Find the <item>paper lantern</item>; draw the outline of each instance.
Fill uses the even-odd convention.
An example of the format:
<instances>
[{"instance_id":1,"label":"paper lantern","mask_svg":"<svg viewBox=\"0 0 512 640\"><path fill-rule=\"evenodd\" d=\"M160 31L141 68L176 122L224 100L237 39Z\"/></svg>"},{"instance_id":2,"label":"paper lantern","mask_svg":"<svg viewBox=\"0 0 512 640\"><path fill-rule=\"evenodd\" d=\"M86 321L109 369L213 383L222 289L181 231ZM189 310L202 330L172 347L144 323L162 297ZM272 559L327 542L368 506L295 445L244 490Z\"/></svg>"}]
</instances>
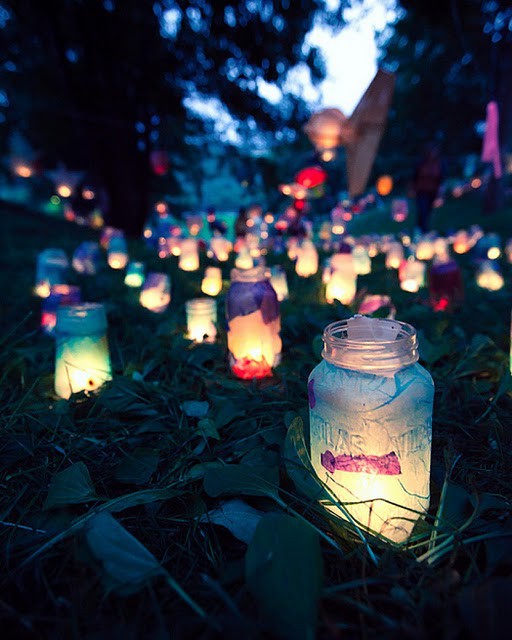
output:
<instances>
[{"instance_id":1,"label":"paper lantern","mask_svg":"<svg viewBox=\"0 0 512 640\"><path fill-rule=\"evenodd\" d=\"M462 276L460 269L455 261L451 260L447 262L434 263L431 267L428 275L430 302L434 310L439 311L450 311L462 303L464 296L464 290Z\"/></svg>"},{"instance_id":2,"label":"paper lantern","mask_svg":"<svg viewBox=\"0 0 512 640\"><path fill-rule=\"evenodd\" d=\"M366 275L370 273L372 268L371 261L368 251L363 245L359 244L352 249L353 262L356 275Z\"/></svg>"},{"instance_id":3,"label":"paper lantern","mask_svg":"<svg viewBox=\"0 0 512 640\"><path fill-rule=\"evenodd\" d=\"M385 261L385 265L387 269L398 269L404 258L403 248L401 244L397 242L394 242L389 245L387 252Z\"/></svg>"},{"instance_id":4,"label":"paper lantern","mask_svg":"<svg viewBox=\"0 0 512 640\"><path fill-rule=\"evenodd\" d=\"M403 222L407 219L409 211L408 208L408 203L407 199L401 198L394 198L391 203L391 216L394 221L399 223Z\"/></svg>"},{"instance_id":5,"label":"paper lantern","mask_svg":"<svg viewBox=\"0 0 512 640\"><path fill-rule=\"evenodd\" d=\"M107 258L108 265L115 270L120 270L125 268L128 262L129 257L128 255L127 244L125 238L121 236L115 236L110 239Z\"/></svg>"},{"instance_id":6,"label":"paper lantern","mask_svg":"<svg viewBox=\"0 0 512 640\"><path fill-rule=\"evenodd\" d=\"M56 325L57 315L57 311L60 306L72 306L81 303L81 296L80 287L66 284L57 284L50 287L50 295L42 300L41 327L44 332L50 335L53 334Z\"/></svg>"},{"instance_id":7,"label":"paper lantern","mask_svg":"<svg viewBox=\"0 0 512 640\"><path fill-rule=\"evenodd\" d=\"M207 298L199 298L187 301L185 305L187 321L187 338L196 342L214 342L217 332L216 328L217 316L217 304L215 299Z\"/></svg>"},{"instance_id":8,"label":"paper lantern","mask_svg":"<svg viewBox=\"0 0 512 640\"><path fill-rule=\"evenodd\" d=\"M411 257L401 263L398 274L400 283L400 288L405 291L415 293L419 291L419 289L425 286L425 274L426 268L424 263L415 259L412 255Z\"/></svg>"},{"instance_id":9,"label":"paper lantern","mask_svg":"<svg viewBox=\"0 0 512 640\"><path fill-rule=\"evenodd\" d=\"M378 314L380 318L383 312L387 312L386 317L390 319L394 319L396 312L395 308L390 297L386 295L368 294L363 299L358 309L358 313L364 315L369 315Z\"/></svg>"},{"instance_id":10,"label":"paper lantern","mask_svg":"<svg viewBox=\"0 0 512 640\"><path fill-rule=\"evenodd\" d=\"M297 259L295 267L298 275L302 277L309 277L317 273L318 269L318 253L315 246L311 240L304 240L301 246L297 247Z\"/></svg>"},{"instance_id":11,"label":"paper lantern","mask_svg":"<svg viewBox=\"0 0 512 640\"><path fill-rule=\"evenodd\" d=\"M205 274L201 286L201 291L206 294L212 296L217 296L222 289L222 273L220 267L207 267L205 270Z\"/></svg>"},{"instance_id":12,"label":"paper lantern","mask_svg":"<svg viewBox=\"0 0 512 640\"><path fill-rule=\"evenodd\" d=\"M153 272L148 273L139 296L140 304L147 309L155 313L161 313L166 310L171 300L171 285L169 276L165 273Z\"/></svg>"},{"instance_id":13,"label":"paper lantern","mask_svg":"<svg viewBox=\"0 0 512 640\"><path fill-rule=\"evenodd\" d=\"M279 265L271 266L270 273L271 271L270 282L276 293L279 302L288 299L289 295L289 291L288 286L286 273L282 266Z\"/></svg>"},{"instance_id":14,"label":"paper lantern","mask_svg":"<svg viewBox=\"0 0 512 640\"><path fill-rule=\"evenodd\" d=\"M111 379L111 364L106 333L107 327L107 321L104 307L100 304L90 303L85 303L80 305L60 307L57 312L56 339L55 393L62 398L69 398L71 394L83 391L90 392L96 390L105 382Z\"/></svg>"},{"instance_id":15,"label":"paper lantern","mask_svg":"<svg viewBox=\"0 0 512 640\"><path fill-rule=\"evenodd\" d=\"M301 170L295 177L295 183L307 189L313 189L321 185L326 182L328 176L325 170L318 166L312 166Z\"/></svg>"},{"instance_id":16,"label":"paper lantern","mask_svg":"<svg viewBox=\"0 0 512 640\"><path fill-rule=\"evenodd\" d=\"M194 238L184 238L181 243L181 250L179 258L179 268L189 272L198 270L200 265L197 240Z\"/></svg>"},{"instance_id":17,"label":"paper lantern","mask_svg":"<svg viewBox=\"0 0 512 640\"><path fill-rule=\"evenodd\" d=\"M36 275L35 294L40 297L48 297L50 294L50 289L52 285L61 284L67 281L67 272L69 268L69 262L64 250L60 249L49 248L39 253L37 258Z\"/></svg>"},{"instance_id":18,"label":"paper lantern","mask_svg":"<svg viewBox=\"0 0 512 640\"><path fill-rule=\"evenodd\" d=\"M238 269L252 269L254 265L253 259L252 258L247 247L244 244L240 249L240 250L235 260L235 267Z\"/></svg>"},{"instance_id":19,"label":"paper lantern","mask_svg":"<svg viewBox=\"0 0 512 640\"><path fill-rule=\"evenodd\" d=\"M256 267L249 270L233 269L231 273L231 285L226 298L227 333L230 367L235 376L244 379L262 378L272 375L272 369L280 362L281 347L279 305L276 293L268 280L263 267Z\"/></svg>"},{"instance_id":20,"label":"paper lantern","mask_svg":"<svg viewBox=\"0 0 512 640\"><path fill-rule=\"evenodd\" d=\"M334 502L326 506L345 519L396 543L402 543L407 540L420 513L425 513L429 504L430 461L434 386L430 374L418 364L418 346L415 328L410 325L393 320L357 316L331 325L324 330L323 360L311 373L308 383L311 459L315 472L337 501L344 506L341 510Z\"/></svg>"},{"instance_id":21,"label":"paper lantern","mask_svg":"<svg viewBox=\"0 0 512 640\"><path fill-rule=\"evenodd\" d=\"M73 253L72 262L73 267L78 273L86 275L95 275L99 266L100 258L100 252L98 242L87 241L81 243Z\"/></svg>"},{"instance_id":22,"label":"paper lantern","mask_svg":"<svg viewBox=\"0 0 512 640\"><path fill-rule=\"evenodd\" d=\"M351 304L355 296L357 288L357 276L355 272L352 254L349 246L347 251L344 246L343 248L347 252L335 254L331 257L330 263L331 271L330 278L326 286L325 296L328 303L333 303L335 299L345 305Z\"/></svg>"},{"instance_id":23,"label":"paper lantern","mask_svg":"<svg viewBox=\"0 0 512 640\"><path fill-rule=\"evenodd\" d=\"M128 264L124 281L125 285L132 288L140 288L144 284L145 278L145 268L143 262L133 261Z\"/></svg>"},{"instance_id":24,"label":"paper lantern","mask_svg":"<svg viewBox=\"0 0 512 640\"><path fill-rule=\"evenodd\" d=\"M334 108L328 108L312 115L304 128L305 132L316 149L320 151L331 151L342 145L352 141L353 137L353 131L349 121L345 115L339 110Z\"/></svg>"},{"instance_id":25,"label":"paper lantern","mask_svg":"<svg viewBox=\"0 0 512 640\"><path fill-rule=\"evenodd\" d=\"M498 291L504 286L504 280L497 264L487 260L482 263L478 269L476 275L476 281L479 286L489 291Z\"/></svg>"},{"instance_id":26,"label":"paper lantern","mask_svg":"<svg viewBox=\"0 0 512 640\"><path fill-rule=\"evenodd\" d=\"M386 196L390 194L393 189L393 178L389 175L384 175L379 177L376 183L376 189L378 194L382 196Z\"/></svg>"},{"instance_id":27,"label":"paper lantern","mask_svg":"<svg viewBox=\"0 0 512 640\"><path fill-rule=\"evenodd\" d=\"M210 240L210 248L214 256L218 261L223 262L227 261L232 250L233 246L231 242L227 238L220 236L214 237Z\"/></svg>"}]
</instances>

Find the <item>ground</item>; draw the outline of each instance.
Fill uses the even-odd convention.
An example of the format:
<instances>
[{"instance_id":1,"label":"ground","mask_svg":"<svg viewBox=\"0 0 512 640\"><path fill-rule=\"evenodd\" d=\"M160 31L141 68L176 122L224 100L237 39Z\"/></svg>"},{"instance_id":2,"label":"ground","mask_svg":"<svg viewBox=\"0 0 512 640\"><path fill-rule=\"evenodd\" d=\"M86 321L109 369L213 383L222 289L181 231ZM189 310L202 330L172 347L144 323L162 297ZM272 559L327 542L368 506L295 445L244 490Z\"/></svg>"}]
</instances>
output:
<instances>
[{"instance_id":1,"label":"ground","mask_svg":"<svg viewBox=\"0 0 512 640\"><path fill-rule=\"evenodd\" d=\"M0 261L2 276L0 421L0 507L1 563L0 613L4 638L193 638L198 637L399 638L503 638L510 623L512 544L511 485L512 481L511 400L509 365L511 266L503 261L506 286L493 294L476 287L470 256L461 256L467 294L462 310L452 314L431 311L426 296L400 292L395 272L385 271L382 258L376 258L374 273L360 278L360 289L392 295L399 319L411 322L419 330L421 360L435 380L431 509L408 546L394 547L372 536L360 536L317 503L318 487L301 467L303 424L307 440L307 375L319 361L320 335L326 323L350 315L355 309L323 304L320 276L300 280L286 257L272 257L287 269L292 299L282 304L283 362L273 378L251 383L236 380L228 371L224 331L217 344L195 346L184 339L184 301L199 294L200 273L181 273L174 258L161 262L136 242L130 247L132 256L147 261L148 269L169 272L174 286L170 311L159 317L139 307L136 293L123 286L122 275L104 266L95 278L77 277L86 298L107 303L114 379L100 394L59 401L53 394L54 341L38 331L40 301L32 296L36 254L47 246L61 246L71 253L81 240L96 238L96 232L3 206ZM512 236L508 214L481 219L474 200L463 199L435 212L446 229L476 223ZM355 230L373 231L383 221L374 214L353 224Z\"/></svg>"}]
</instances>

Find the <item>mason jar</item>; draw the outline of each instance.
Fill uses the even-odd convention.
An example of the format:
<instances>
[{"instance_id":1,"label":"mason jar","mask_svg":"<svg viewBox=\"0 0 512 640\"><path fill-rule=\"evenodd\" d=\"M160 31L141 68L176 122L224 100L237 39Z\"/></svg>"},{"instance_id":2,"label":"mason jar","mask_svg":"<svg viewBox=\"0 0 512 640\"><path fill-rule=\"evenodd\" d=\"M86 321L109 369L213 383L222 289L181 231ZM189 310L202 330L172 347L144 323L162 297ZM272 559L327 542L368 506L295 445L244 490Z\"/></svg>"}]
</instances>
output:
<instances>
[{"instance_id":1,"label":"mason jar","mask_svg":"<svg viewBox=\"0 0 512 640\"><path fill-rule=\"evenodd\" d=\"M112 378L110 358L106 332L108 327L104 305L95 303L86 303L78 305L61 307L57 310L56 336L55 391L60 397L67 398L73 393L81 391L93 391Z\"/></svg>"},{"instance_id":2,"label":"mason jar","mask_svg":"<svg viewBox=\"0 0 512 640\"><path fill-rule=\"evenodd\" d=\"M264 266L258 266L251 269L232 269L231 274L231 284L226 297L227 334L230 365L233 373L238 377L245 379L260 378L272 375L272 370L280 361L281 348L279 303L275 291L270 283Z\"/></svg>"},{"instance_id":3,"label":"mason jar","mask_svg":"<svg viewBox=\"0 0 512 640\"><path fill-rule=\"evenodd\" d=\"M196 342L214 342L217 332L216 328L217 316L217 304L215 299L209 298L198 298L187 301L185 304L187 323L187 338Z\"/></svg>"},{"instance_id":4,"label":"mason jar","mask_svg":"<svg viewBox=\"0 0 512 640\"><path fill-rule=\"evenodd\" d=\"M407 540L417 519L428 509L429 500L430 459L434 386L430 374L417 362L419 357L416 331L411 325L394 320L356 316L327 326L324 332L323 360L311 373L308 384L310 415L310 447L312 464L318 477L342 506L341 510L334 502L329 508L359 527L371 531L397 543Z\"/></svg>"}]
</instances>

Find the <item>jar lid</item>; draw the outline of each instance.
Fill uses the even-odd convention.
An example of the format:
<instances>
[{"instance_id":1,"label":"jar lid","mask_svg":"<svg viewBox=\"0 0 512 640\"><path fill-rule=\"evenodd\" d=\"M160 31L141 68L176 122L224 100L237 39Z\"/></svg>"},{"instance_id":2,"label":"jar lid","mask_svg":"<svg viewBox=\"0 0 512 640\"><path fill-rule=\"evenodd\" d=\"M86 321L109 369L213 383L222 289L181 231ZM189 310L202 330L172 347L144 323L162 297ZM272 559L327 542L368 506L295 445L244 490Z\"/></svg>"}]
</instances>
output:
<instances>
[{"instance_id":1,"label":"jar lid","mask_svg":"<svg viewBox=\"0 0 512 640\"><path fill-rule=\"evenodd\" d=\"M60 307L57 312L56 331L64 333L68 333L74 335L84 335L101 333L106 331L107 327L107 320L104 305L97 303L85 303L77 305Z\"/></svg>"},{"instance_id":2,"label":"jar lid","mask_svg":"<svg viewBox=\"0 0 512 640\"><path fill-rule=\"evenodd\" d=\"M216 300L211 298L197 298L186 301L185 306L187 312L206 313L210 313L216 310Z\"/></svg>"},{"instance_id":3,"label":"jar lid","mask_svg":"<svg viewBox=\"0 0 512 640\"><path fill-rule=\"evenodd\" d=\"M346 320L335 322L327 326L323 333L324 346L322 357L332 364L348 369L376 373L390 373L415 363L419 358L417 335L415 328L406 323L389 319L373 318L357 315Z\"/></svg>"}]
</instances>

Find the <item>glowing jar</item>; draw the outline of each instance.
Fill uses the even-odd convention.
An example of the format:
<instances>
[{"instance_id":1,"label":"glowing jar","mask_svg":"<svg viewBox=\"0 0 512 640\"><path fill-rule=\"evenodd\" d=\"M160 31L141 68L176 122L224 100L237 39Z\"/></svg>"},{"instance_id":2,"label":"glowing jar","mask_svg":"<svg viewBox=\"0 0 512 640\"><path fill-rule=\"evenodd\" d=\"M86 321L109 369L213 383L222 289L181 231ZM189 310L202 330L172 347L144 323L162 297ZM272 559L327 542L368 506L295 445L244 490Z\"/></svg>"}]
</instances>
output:
<instances>
[{"instance_id":1,"label":"glowing jar","mask_svg":"<svg viewBox=\"0 0 512 640\"><path fill-rule=\"evenodd\" d=\"M410 325L393 320L356 316L349 319L331 324L324 331L323 361L311 372L308 384L310 423L311 460L316 473L344 509L332 504L326 505L334 512L362 528L381 535L397 544L407 540L420 513L426 512L429 504L429 492L432 416L434 386L430 374L417 363L419 357L416 330Z\"/></svg>"},{"instance_id":2,"label":"glowing jar","mask_svg":"<svg viewBox=\"0 0 512 640\"><path fill-rule=\"evenodd\" d=\"M403 222L407 219L409 211L408 210L408 203L407 199L399 198L394 198L391 203L391 216L394 221L399 223Z\"/></svg>"},{"instance_id":3,"label":"glowing jar","mask_svg":"<svg viewBox=\"0 0 512 640\"><path fill-rule=\"evenodd\" d=\"M201 286L201 291L206 294L212 296L217 296L220 292L222 288L222 273L220 267L207 267L205 270L205 274Z\"/></svg>"},{"instance_id":4,"label":"glowing jar","mask_svg":"<svg viewBox=\"0 0 512 640\"><path fill-rule=\"evenodd\" d=\"M57 310L56 341L55 392L62 398L69 398L71 394L83 391L94 391L111 378L111 364L106 333L107 327L107 321L104 306L96 303L85 303L77 306L62 306Z\"/></svg>"},{"instance_id":5,"label":"glowing jar","mask_svg":"<svg viewBox=\"0 0 512 640\"><path fill-rule=\"evenodd\" d=\"M467 231L463 230L459 230L455 235L453 242L453 251L458 254L464 254L468 252L472 246L470 237Z\"/></svg>"},{"instance_id":6,"label":"glowing jar","mask_svg":"<svg viewBox=\"0 0 512 640\"><path fill-rule=\"evenodd\" d=\"M434 246L434 241L430 238L422 238L418 243L416 247L416 257L418 260L422 260L426 261L431 260L434 256L435 251Z\"/></svg>"},{"instance_id":7,"label":"glowing jar","mask_svg":"<svg viewBox=\"0 0 512 640\"><path fill-rule=\"evenodd\" d=\"M501 255L501 240L499 235L495 233L490 233L483 237L484 242L485 240L486 254L485 258L489 260L494 260L498 259Z\"/></svg>"},{"instance_id":8,"label":"glowing jar","mask_svg":"<svg viewBox=\"0 0 512 640\"><path fill-rule=\"evenodd\" d=\"M434 263L429 270L428 278L430 302L435 311L450 311L462 303L464 296L464 290L462 276L459 266L454 260L448 260L450 261Z\"/></svg>"},{"instance_id":9,"label":"glowing jar","mask_svg":"<svg viewBox=\"0 0 512 640\"><path fill-rule=\"evenodd\" d=\"M277 296L266 275L264 267L255 267L249 270L233 269L231 273L231 285L226 298L227 336L230 364L233 374L242 379L250 379L271 376L273 367L279 364L282 345L280 335L280 326L279 305Z\"/></svg>"},{"instance_id":10,"label":"glowing jar","mask_svg":"<svg viewBox=\"0 0 512 640\"><path fill-rule=\"evenodd\" d=\"M397 242L392 242L389 246L386 254L385 265L387 269L398 269L404 258L403 248L401 244Z\"/></svg>"},{"instance_id":11,"label":"glowing jar","mask_svg":"<svg viewBox=\"0 0 512 640\"><path fill-rule=\"evenodd\" d=\"M185 305L187 321L187 338L196 342L213 342L217 334L216 326L217 318L217 304L215 299L207 298L199 298L187 301Z\"/></svg>"},{"instance_id":12,"label":"glowing jar","mask_svg":"<svg viewBox=\"0 0 512 640\"><path fill-rule=\"evenodd\" d=\"M227 238L220 236L216 236L211 239L210 244L210 248L213 255L218 261L223 262L227 261L229 259L229 255L233 247L231 242Z\"/></svg>"},{"instance_id":13,"label":"glowing jar","mask_svg":"<svg viewBox=\"0 0 512 640\"><path fill-rule=\"evenodd\" d=\"M488 260L481 264L476 273L476 282L480 287L490 291L496 291L501 289L504 284L504 280L497 264L496 264Z\"/></svg>"},{"instance_id":14,"label":"glowing jar","mask_svg":"<svg viewBox=\"0 0 512 640\"><path fill-rule=\"evenodd\" d=\"M363 245L359 244L353 247L352 252L353 259L355 272L358 275L366 275L371 273L371 259L366 248Z\"/></svg>"},{"instance_id":15,"label":"glowing jar","mask_svg":"<svg viewBox=\"0 0 512 640\"><path fill-rule=\"evenodd\" d=\"M368 294L363 299L358 309L358 313L364 315L369 315L378 314L378 317L383 317L385 312L388 319L395 319L396 310L390 297L386 295L374 294Z\"/></svg>"},{"instance_id":16,"label":"glowing jar","mask_svg":"<svg viewBox=\"0 0 512 640\"><path fill-rule=\"evenodd\" d=\"M400 288L407 292L415 293L419 291L419 289L425 286L425 274L426 268L424 263L411 256L407 260L403 261L399 268L399 274Z\"/></svg>"},{"instance_id":17,"label":"glowing jar","mask_svg":"<svg viewBox=\"0 0 512 640\"><path fill-rule=\"evenodd\" d=\"M318 269L318 253L315 246L311 240L304 240L301 246L297 248L297 259L295 267L297 274L302 277L309 277L317 273Z\"/></svg>"},{"instance_id":18,"label":"glowing jar","mask_svg":"<svg viewBox=\"0 0 512 640\"><path fill-rule=\"evenodd\" d=\"M238 269L252 269L254 265L254 261L250 254L248 249L246 246L242 246L235 260L235 267Z\"/></svg>"},{"instance_id":19,"label":"glowing jar","mask_svg":"<svg viewBox=\"0 0 512 640\"><path fill-rule=\"evenodd\" d=\"M50 289L52 285L60 284L66 281L69 262L65 252L61 249L50 248L43 251L37 257L35 294L44 298L50 296Z\"/></svg>"},{"instance_id":20,"label":"glowing jar","mask_svg":"<svg viewBox=\"0 0 512 640\"><path fill-rule=\"evenodd\" d=\"M88 275L95 275L99 266L100 258L100 252L98 242L87 241L81 243L73 253L72 264L74 270L81 274Z\"/></svg>"},{"instance_id":21,"label":"glowing jar","mask_svg":"<svg viewBox=\"0 0 512 640\"><path fill-rule=\"evenodd\" d=\"M58 284L50 286L50 295L42 300L41 327L44 332L50 335L53 334L56 325L57 315L57 311L60 306L70 306L79 304L81 301L81 294L80 287L66 284Z\"/></svg>"},{"instance_id":22,"label":"glowing jar","mask_svg":"<svg viewBox=\"0 0 512 640\"><path fill-rule=\"evenodd\" d=\"M276 293L279 303L289 298L289 292L286 273L283 267L279 265L271 266L270 273L270 282Z\"/></svg>"},{"instance_id":23,"label":"glowing jar","mask_svg":"<svg viewBox=\"0 0 512 640\"><path fill-rule=\"evenodd\" d=\"M196 238L187 238L182 240L181 245L181 252L179 258L179 268L185 271L195 271L199 269L199 261L198 244Z\"/></svg>"},{"instance_id":24,"label":"glowing jar","mask_svg":"<svg viewBox=\"0 0 512 640\"><path fill-rule=\"evenodd\" d=\"M155 313L161 313L166 310L171 300L171 288L170 279L168 275L164 273L152 272L147 275L139 297L140 304L147 309Z\"/></svg>"},{"instance_id":25,"label":"glowing jar","mask_svg":"<svg viewBox=\"0 0 512 640\"><path fill-rule=\"evenodd\" d=\"M342 304L347 305L351 303L356 295L357 287L357 277L354 267L352 254L349 246L347 251L345 244L342 248L344 252L333 255L330 261L331 273L330 278L326 285L326 290L325 294L327 303L333 303L335 299L339 300Z\"/></svg>"},{"instance_id":26,"label":"glowing jar","mask_svg":"<svg viewBox=\"0 0 512 640\"><path fill-rule=\"evenodd\" d=\"M127 244L125 238L121 236L115 236L110 239L107 258L108 264L112 269L119 270L124 269L128 262L129 256L128 258Z\"/></svg>"},{"instance_id":27,"label":"glowing jar","mask_svg":"<svg viewBox=\"0 0 512 640\"><path fill-rule=\"evenodd\" d=\"M133 261L128 264L124 281L125 285L132 288L137 288L141 287L144 283L145 279L145 268L143 262Z\"/></svg>"}]
</instances>

